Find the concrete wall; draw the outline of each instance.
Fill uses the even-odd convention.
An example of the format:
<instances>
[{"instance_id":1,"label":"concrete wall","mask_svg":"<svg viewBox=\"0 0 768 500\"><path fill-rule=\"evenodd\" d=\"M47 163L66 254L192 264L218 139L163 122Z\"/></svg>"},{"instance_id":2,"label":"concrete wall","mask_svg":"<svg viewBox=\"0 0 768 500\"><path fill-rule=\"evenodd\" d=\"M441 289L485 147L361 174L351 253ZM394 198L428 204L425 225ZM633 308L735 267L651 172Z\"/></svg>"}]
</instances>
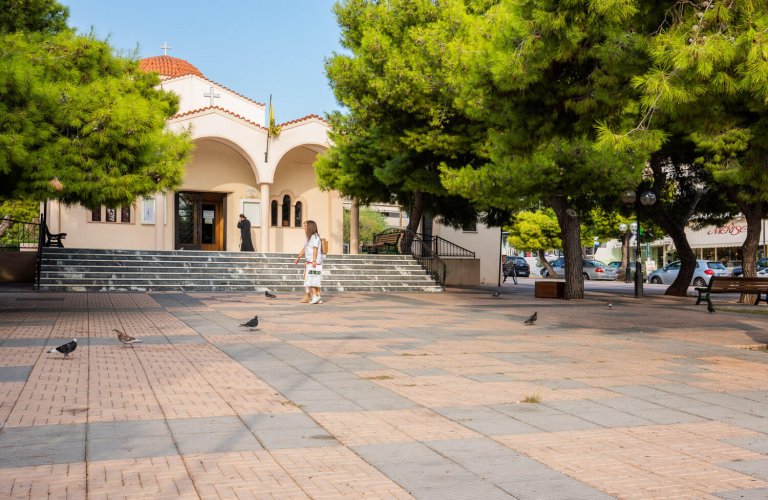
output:
<instances>
[{"instance_id":1,"label":"concrete wall","mask_svg":"<svg viewBox=\"0 0 768 500\"><path fill-rule=\"evenodd\" d=\"M433 234L441 237L462 247L475 252L476 258L480 260L479 277L479 284L497 284L500 276L500 270L499 266L500 260L501 237L499 228L491 228L478 222L476 231L466 231L436 224L433 228Z\"/></svg>"},{"instance_id":2,"label":"concrete wall","mask_svg":"<svg viewBox=\"0 0 768 500\"><path fill-rule=\"evenodd\" d=\"M447 267L446 272L446 286L475 286L481 284L481 261L477 259L451 258L444 259Z\"/></svg>"},{"instance_id":3,"label":"concrete wall","mask_svg":"<svg viewBox=\"0 0 768 500\"><path fill-rule=\"evenodd\" d=\"M9 283L34 283L35 263L36 251L32 252L0 252L0 282Z\"/></svg>"}]
</instances>

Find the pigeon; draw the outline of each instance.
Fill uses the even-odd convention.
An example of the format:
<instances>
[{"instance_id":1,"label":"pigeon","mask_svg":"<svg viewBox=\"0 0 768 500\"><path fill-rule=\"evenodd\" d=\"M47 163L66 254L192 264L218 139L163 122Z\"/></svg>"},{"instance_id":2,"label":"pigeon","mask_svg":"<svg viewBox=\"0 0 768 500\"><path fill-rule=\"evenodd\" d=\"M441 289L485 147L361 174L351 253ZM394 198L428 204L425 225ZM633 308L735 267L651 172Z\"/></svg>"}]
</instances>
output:
<instances>
[{"instance_id":1,"label":"pigeon","mask_svg":"<svg viewBox=\"0 0 768 500\"><path fill-rule=\"evenodd\" d=\"M524 324L529 325L535 325L535 323L537 320L538 319L537 312L534 312L529 318L524 321Z\"/></svg>"},{"instance_id":2,"label":"pigeon","mask_svg":"<svg viewBox=\"0 0 768 500\"><path fill-rule=\"evenodd\" d=\"M72 339L72 341L52 349L47 353L54 353L56 352L64 354L65 358L68 357L69 353L73 352L77 347L77 339Z\"/></svg>"},{"instance_id":3,"label":"pigeon","mask_svg":"<svg viewBox=\"0 0 768 500\"><path fill-rule=\"evenodd\" d=\"M500 292L496 291L491 294L492 295L490 296L495 298L500 296Z\"/></svg>"},{"instance_id":4,"label":"pigeon","mask_svg":"<svg viewBox=\"0 0 768 500\"><path fill-rule=\"evenodd\" d=\"M611 308L613 308L613 304L612 303L608 303L607 307L610 309Z\"/></svg>"},{"instance_id":5,"label":"pigeon","mask_svg":"<svg viewBox=\"0 0 768 500\"><path fill-rule=\"evenodd\" d=\"M252 329L257 327L259 322L258 320L258 316L254 316L254 318L240 325L242 327L248 327Z\"/></svg>"},{"instance_id":6,"label":"pigeon","mask_svg":"<svg viewBox=\"0 0 768 500\"><path fill-rule=\"evenodd\" d=\"M273 299L277 297L276 295L272 293L267 290L266 292L265 290L265 297L272 299Z\"/></svg>"},{"instance_id":7,"label":"pigeon","mask_svg":"<svg viewBox=\"0 0 768 500\"><path fill-rule=\"evenodd\" d=\"M708 309L709 313L713 313L715 312L715 308L713 306L709 301L707 305L707 311Z\"/></svg>"},{"instance_id":8,"label":"pigeon","mask_svg":"<svg viewBox=\"0 0 768 500\"><path fill-rule=\"evenodd\" d=\"M131 345L135 343L139 343L143 341L127 334L117 329L112 330L117 333L118 340L125 345Z\"/></svg>"}]
</instances>

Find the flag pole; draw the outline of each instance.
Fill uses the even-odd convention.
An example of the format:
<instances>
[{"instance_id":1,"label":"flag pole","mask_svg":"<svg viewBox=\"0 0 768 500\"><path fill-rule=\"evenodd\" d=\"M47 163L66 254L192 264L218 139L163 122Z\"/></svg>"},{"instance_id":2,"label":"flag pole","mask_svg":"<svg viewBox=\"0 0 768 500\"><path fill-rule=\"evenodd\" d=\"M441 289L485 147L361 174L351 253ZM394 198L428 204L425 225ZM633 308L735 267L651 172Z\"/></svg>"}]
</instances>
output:
<instances>
[{"instance_id":1,"label":"flag pole","mask_svg":"<svg viewBox=\"0 0 768 500\"><path fill-rule=\"evenodd\" d=\"M268 132L267 137L267 141L265 153L265 163L269 162L268 161L268 157L270 141L271 124L270 122L272 114L272 96L270 93L269 104L269 117L267 121L267 128Z\"/></svg>"}]
</instances>

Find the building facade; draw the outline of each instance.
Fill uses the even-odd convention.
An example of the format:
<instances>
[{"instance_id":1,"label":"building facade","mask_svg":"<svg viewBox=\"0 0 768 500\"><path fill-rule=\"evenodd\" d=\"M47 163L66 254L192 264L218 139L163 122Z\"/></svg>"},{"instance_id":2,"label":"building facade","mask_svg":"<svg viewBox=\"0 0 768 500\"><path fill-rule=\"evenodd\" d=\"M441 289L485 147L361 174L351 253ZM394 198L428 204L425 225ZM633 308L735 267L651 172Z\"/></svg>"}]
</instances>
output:
<instances>
[{"instance_id":1,"label":"building facade","mask_svg":"<svg viewBox=\"0 0 768 500\"><path fill-rule=\"evenodd\" d=\"M240 212L246 214L252 225L252 241L257 252L299 252L305 238L301 222L310 219L317 221L320 235L328 240L331 253L341 253L343 234L343 209L340 193L320 190L317 184L313 163L318 154L329 147L329 125L318 115L310 115L281 124L279 136L268 134L265 104L254 101L205 77L199 70L186 61L165 55L140 60L142 70L159 72L162 80L161 87L180 96L179 112L168 120L167 127L175 131L189 131L195 143L195 150L180 187L173 193L157 193L128 207L101 207L93 211L80 206L67 207L54 201L49 202L48 222L51 232L66 232L68 247L85 248L237 251L240 247L240 232L236 226Z\"/></svg>"}]
</instances>

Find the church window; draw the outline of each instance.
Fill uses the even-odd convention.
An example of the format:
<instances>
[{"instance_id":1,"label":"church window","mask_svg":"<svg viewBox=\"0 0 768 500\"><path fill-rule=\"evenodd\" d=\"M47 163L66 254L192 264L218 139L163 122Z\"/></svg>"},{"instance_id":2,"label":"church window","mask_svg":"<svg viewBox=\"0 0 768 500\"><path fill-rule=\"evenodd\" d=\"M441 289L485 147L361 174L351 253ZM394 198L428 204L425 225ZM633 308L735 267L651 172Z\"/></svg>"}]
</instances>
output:
<instances>
[{"instance_id":1,"label":"church window","mask_svg":"<svg viewBox=\"0 0 768 500\"><path fill-rule=\"evenodd\" d=\"M271 226L277 226L278 218L278 203L276 200L272 200L271 205Z\"/></svg>"},{"instance_id":2,"label":"church window","mask_svg":"<svg viewBox=\"0 0 768 500\"><path fill-rule=\"evenodd\" d=\"M297 201L295 205L294 214L294 226L297 227L301 227L302 225L302 211L303 205L301 201Z\"/></svg>"},{"instance_id":3,"label":"church window","mask_svg":"<svg viewBox=\"0 0 768 500\"><path fill-rule=\"evenodd\" d=\"M285 195L283 198L282 208L282 212L281 225L285 227L286 226L290 226L290 217L291 203L291 199L289 195Z\"/></svg>"},{"instance_id":4,"label":"church window","mask_svg":"<svg viewBox=\"0 0 768 500\"><path fill-rule=\"evenodd\" d=\"M90 221L93 222L120 223L133 223L131 206L125 207L105 207L103 206L96 209L90 210Z\"/></svg>"}]
</instances>

